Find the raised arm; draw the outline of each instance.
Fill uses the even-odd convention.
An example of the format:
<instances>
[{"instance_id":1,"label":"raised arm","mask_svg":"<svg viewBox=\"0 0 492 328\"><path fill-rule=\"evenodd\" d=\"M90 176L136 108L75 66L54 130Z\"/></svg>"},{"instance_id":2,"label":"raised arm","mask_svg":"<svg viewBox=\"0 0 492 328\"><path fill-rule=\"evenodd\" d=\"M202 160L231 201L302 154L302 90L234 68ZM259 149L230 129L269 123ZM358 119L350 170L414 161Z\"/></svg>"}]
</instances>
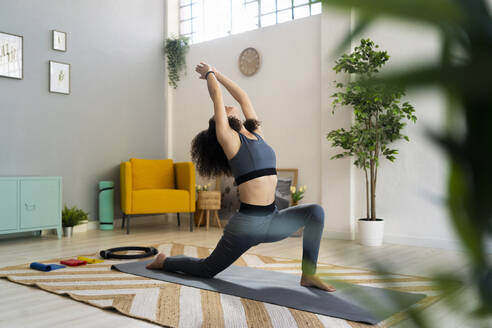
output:
<instances>
[{"instance_id":1,"label":"raised arm","mask_svg":"<svg viewBox=\"0 0 492 328\"><path fill-rule=\"evenodd\" d=\"M239 87L236 83L220 72L213 68L216 75L218 81L223 84L236 101L240 104L241 108L246 119L258 119L257 115L247 94L243 89Z\"/></svg>"},{"instance_id":2,"label":"raised arm","mask_svg":"<svg viewBox=\"0 0 492 328\"><path fill-rule=\"evenodd\" d=\"M207 76L207 85L210 96L214 104L214 118L216 126L216 133L218 141L226 140L231 138L232 133L232 129L230 128L226 112L220 87L217 79L214 73L209 73ZM200 79L204 79L207 72L211 70L209 65L202 63L196 67L196 71L201 74Z\"/></svg>"}]
</instances>

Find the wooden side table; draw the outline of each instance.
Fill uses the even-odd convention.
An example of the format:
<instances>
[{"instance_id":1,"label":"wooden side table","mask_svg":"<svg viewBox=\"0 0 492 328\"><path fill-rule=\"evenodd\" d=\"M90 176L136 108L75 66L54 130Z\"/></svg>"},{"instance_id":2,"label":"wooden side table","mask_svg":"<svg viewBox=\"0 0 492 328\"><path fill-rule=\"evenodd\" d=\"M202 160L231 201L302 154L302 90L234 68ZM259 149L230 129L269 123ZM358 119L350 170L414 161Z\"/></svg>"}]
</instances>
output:
<instances>
[{"instance_id":1,"label":"wooden side table","mask_svg":"<svg viewBox=\"0 0 492 328\"><path fill-rule=\"evenodd\" d=\"M212 211L217 223L219 228L221 228L220 220L218 215L218 211L221 206L221 195L220 191L198 191L198 195L197 208L201 210L199 215L198 222L198 227L200 227L205 211L206 221L206 230L210 229L209 228L209 221L210 211Z\"/></svg>"}]
</instances>

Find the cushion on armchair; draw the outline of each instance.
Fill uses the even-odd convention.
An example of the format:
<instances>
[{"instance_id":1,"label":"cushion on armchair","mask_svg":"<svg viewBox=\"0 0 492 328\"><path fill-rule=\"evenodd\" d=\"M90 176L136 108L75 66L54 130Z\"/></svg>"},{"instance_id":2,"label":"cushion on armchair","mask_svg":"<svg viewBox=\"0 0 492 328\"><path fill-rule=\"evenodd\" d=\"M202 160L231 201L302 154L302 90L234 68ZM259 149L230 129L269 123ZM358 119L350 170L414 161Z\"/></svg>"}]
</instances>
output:
<instances>
[{"instance_id":1,"label":"cushion on armchair","mask_svg":"<svg viewBox=\"0 0 492 328\"><path fill-rule=\"evenodd\" d=\"M190 211L190 192L186 190L168 189L148 189L146 190L138 190L133 192L133 209L135 213L160 213L177 212Z\"/></svg>"},{"instance_id":2,"label":"cushion on armchair","mask_svg":"<svg viewBox=\"0 0 492 328\"><path fill-rule=\"evenodd\" d=\"M277 206L278 210L280 210L289 207L290 202L291 198L291 194L290 189L292 185L292 178L278 177L275 196L275 203Z\"/></svg>"},{"instance_id":3,"label":"cushion on armchair","mask_svg":"<svg viewBox=\"0 0 492 328\"><path fill-rule=\"evenodd\" d=\"M130 161L132 165L132 170L133 190L152 189L175 189L173 159L155 160L131 158Z\"/></svg>"}]
</instances>

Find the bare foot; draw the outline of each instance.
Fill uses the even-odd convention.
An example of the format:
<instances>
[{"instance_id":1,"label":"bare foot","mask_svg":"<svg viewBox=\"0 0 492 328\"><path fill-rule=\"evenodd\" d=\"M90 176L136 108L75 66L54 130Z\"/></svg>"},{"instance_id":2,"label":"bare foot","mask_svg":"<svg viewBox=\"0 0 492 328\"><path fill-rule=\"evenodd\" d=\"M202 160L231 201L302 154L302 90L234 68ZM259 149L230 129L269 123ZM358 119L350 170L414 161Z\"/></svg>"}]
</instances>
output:
<instances>
[{"instance_id":1,"label":"bare foot","mask_svg":"<svg viewBox=\"0 0 492 328\"><path fill-rule=\"evenodd\" d=\"M324 282L318 277L314 275L308 275L302 274L300 285L304 286L305 287L312 287L317 288L331 292L332 292L336 291L335 287L332 286Z\"/></svg>"},{"instance_id":2,"label":"bare foot","mask_svg":"<svg viewBox=\"0 0 492 328\"><path fill-rule=\"evenodd\" d=\"M153 262L149 263L146 267L148 269L162 269L163 264L166 257L164 253L159 253L155 258Z\"/></svg>"}]
</instances>

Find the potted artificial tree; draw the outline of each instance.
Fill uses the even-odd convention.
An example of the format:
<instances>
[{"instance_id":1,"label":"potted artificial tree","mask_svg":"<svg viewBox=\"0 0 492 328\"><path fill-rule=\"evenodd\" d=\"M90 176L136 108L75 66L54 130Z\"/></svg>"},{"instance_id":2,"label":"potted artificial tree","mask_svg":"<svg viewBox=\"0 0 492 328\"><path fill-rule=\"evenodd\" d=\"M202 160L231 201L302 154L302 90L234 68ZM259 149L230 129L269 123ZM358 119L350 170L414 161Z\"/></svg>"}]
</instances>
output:
<instances>
[{"instance_id":1,"label":"potted artificial tree","mask_svg":"<svg viewBox=\"0 0 492 328\"><path fill-rule=\"evenodd\" d=\"M68 208L65 204L62 213L62 222L63 232L64 236L68 237L72 236L73 227L87 220L88 220L88 213L84 212L83 210L76 207Z\"/></svg>"},{"instance_id":2,"label":"potted artificial tree","mask_svg":"<svg viewBox=\"0 0 492 328\"><path fill-rule=\"evenodd\" d=\"M382 244L383 237L384 221L376 216L376 188L380 159L385 158L393 162L398 151L390 146L392 142L402 139L409 141L408 137L402 134L402 129L406 124L404 120L416 121L415 110L408 102L400 103L400 98L405 95L405 90L397 85L387 85L375 79L375 75L388 60L389 56L386 51L377 51L378 45L369 39L362 39L359 46L355 47L352 53L342 55L335 63L334 69L337 73L342 72L352 74L353 79L347 83L337 83L336 87L342 90L333 94L333 111L340 106L346 106L353 110L354 119L349 131L342 128L328 132L326 138L335 146L343 148L343 152L332 157L331 159L354 157L354 165L363 170L365 177L366 201L366 217L358 220L359 237L361 244L369 246L377 246Z\"/></svg>"}]
</instances>

